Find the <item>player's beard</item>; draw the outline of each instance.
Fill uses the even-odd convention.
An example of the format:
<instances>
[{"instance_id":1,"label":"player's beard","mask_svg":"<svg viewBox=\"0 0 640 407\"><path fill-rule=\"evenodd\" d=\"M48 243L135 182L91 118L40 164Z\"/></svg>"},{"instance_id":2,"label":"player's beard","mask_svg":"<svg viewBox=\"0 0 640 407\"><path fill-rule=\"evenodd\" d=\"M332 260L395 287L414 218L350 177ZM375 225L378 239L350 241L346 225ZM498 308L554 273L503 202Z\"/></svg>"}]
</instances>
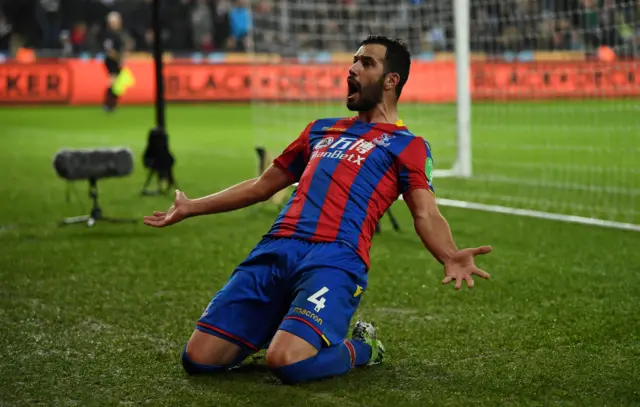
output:
<instances>
[{"instance_id":1,"label":"player's beard","mask_svg":"<svg viewBox=\"0 0 640 407\"><path fill-rule=\"evenodd\" d=\"M369 111L376 107L382 101L384 89L383 88L385 75L382 75L380 79L367 87L361 87L357 99L353 100L348 99L346 105L349 110L352 111L364 112Z\"/></svg>"}]
</instances>

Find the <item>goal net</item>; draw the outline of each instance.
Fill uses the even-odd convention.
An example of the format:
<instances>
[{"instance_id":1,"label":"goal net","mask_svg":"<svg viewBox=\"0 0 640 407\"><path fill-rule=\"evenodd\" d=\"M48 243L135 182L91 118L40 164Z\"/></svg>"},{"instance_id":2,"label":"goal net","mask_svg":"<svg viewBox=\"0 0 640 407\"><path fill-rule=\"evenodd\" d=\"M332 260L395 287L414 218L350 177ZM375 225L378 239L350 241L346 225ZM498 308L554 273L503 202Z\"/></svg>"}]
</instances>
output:
<instances>
[{"instance_id":1,"label":"goal net","mask_svg":"<svg viewBox=\"0 0 640 407\"><path fill-rule=\"evenodd\" d=\"M400 102L400 116L411 131L430 141L434 158L434 185L441 204L627 228L640 230L640 65L637 55L640 45L640 10L633 1L609 0L560 1L556 0L399 0L392 2L377 0L345 0L326 2L307 0L261 1L254 11L253 123L256 143L275 155L294 139L309 121L317 118L351 115L344 105L347 71L358 42L369 34L383 34L406 39L413 54L412 72Z\"/></svg>"}]
</instances>

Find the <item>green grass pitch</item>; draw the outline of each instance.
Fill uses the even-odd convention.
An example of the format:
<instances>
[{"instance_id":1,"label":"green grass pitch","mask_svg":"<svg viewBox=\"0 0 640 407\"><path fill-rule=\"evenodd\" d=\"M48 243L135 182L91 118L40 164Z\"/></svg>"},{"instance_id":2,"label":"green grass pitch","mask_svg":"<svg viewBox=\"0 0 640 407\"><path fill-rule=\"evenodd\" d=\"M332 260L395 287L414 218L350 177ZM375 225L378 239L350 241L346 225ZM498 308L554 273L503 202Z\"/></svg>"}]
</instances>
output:
<instances>
[{"instance_id":1,"label":"green grass pitch","mask_svg":"<svg viewBox=\"0 0 640 407\"><path fill-rule=\"evenodd\" d=\"M273 221L278 209L266 204L227 214L189 220L167 229L152 229L140 224L57 227L60 219L88 212L87 184L74 183L66 200L67 183L57 178L52 167L53 154L63 147L129 146L135 153L136 167L132 176L99 182L104 215L139 218L171 204L171 197L142 197L138 194L146 176L140 160L154 116L151 107L123 107L110 117L97 108L1 108L0 118L0 406L70 405L271 406L421 406L506 405L623 406L640 404L640 282L640 234L616 230L443 207L459 246L493 245L495 252L480 259L478 264L493 275L492 281L479 281L473 291L441 286L442 268L421 246L403 201L393 207L403 229L395 234L383 218L383 233L374 238L370 284L356 317L375 321L387 348L387 363L339 377L296 387L280 386L257 357L245 367L221 376L192 378L185 375L179 363L180 352L206 304ZM585 215L639 223L639 101L517 104L483 104L474 106L473 129L474 178L467 180L440 179L434 184L440 196ZM167 113L171 147L177 159L175 171L181 188L191 197L205 195L256 175L253 124L259 117L273 138L261 140L278 149L302 129L279 122L278 117L309 119L319 111L285 105L268 110L272 117L243 105L169 106ZM409 106L402 111L406 124L431 141L437 167L446 169L454 157L455 106Z\"/></svg>"}]
</instances>

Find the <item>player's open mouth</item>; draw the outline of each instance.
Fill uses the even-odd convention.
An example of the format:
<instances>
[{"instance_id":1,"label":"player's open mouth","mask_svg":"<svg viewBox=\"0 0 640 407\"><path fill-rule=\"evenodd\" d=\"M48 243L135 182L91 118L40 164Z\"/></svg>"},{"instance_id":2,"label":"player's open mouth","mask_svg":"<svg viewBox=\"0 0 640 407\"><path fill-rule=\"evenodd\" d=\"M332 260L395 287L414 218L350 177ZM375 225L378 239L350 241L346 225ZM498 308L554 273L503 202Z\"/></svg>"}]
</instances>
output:
<instances>
[{"instance_id":1,"label":"player's open mouth","mask_svg":"<svg viewBox=\"0 0 640 407\"><path fill-rule=\"evenodd\" d=\"M354 79L348 78L347 80L348 88L348 92L347 97L350 101L354 99L359 95L360 91L360 86Z\"/></svg>"}]
</instances>

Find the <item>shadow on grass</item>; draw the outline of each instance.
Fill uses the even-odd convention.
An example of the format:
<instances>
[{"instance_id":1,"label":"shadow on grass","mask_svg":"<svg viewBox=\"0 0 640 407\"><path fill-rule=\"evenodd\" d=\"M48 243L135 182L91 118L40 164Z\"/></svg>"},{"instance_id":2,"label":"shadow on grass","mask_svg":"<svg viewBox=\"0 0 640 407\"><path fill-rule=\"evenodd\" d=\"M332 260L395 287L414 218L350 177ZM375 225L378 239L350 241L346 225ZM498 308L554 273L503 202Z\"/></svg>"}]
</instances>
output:
<instances>
[{"instance_id":1,"label":"shadow on grass","mask_svg":"<svg viewBox=\"0 0 640 407\"><path fill-rule=\"evenodd\" d=\"M16 237L23 241L27 242L72 241L95 241L129 239L162 239L163 237L150 228L146 226L141 221L137 223L111 224L102 224L98 222L94 226L89 227L85 224L81 224L61 226L54 222L38 225L30 225L26 224L20 225L13 225L10 227L0 228L0 235L7 238Z\"/></svg>"},{"instance_id":2,"label":"shadow on grass","mask_svg":"<svg viewBox=\"0 0 640 407\"><path fill-rule=\"evenodd\" d=\"M449 375L444 367L438 366L429 366L422 370L418 376L406 366L399 366L387 363L375 366L353 369L344 375L330 377L292 386L283 385L281 381L274 376L264 361L264 357L258 357L239 367L225 373L217 375L199 376L190 376L189 380L193 385L209 386L215 383L265 385L286 388L299 388L308 389L317 392L331 392L342 389L349 391L354 388L368 388L375 387L413 390L427 379L436 381L449 380Z\"/></svg>"}]
</instances>

